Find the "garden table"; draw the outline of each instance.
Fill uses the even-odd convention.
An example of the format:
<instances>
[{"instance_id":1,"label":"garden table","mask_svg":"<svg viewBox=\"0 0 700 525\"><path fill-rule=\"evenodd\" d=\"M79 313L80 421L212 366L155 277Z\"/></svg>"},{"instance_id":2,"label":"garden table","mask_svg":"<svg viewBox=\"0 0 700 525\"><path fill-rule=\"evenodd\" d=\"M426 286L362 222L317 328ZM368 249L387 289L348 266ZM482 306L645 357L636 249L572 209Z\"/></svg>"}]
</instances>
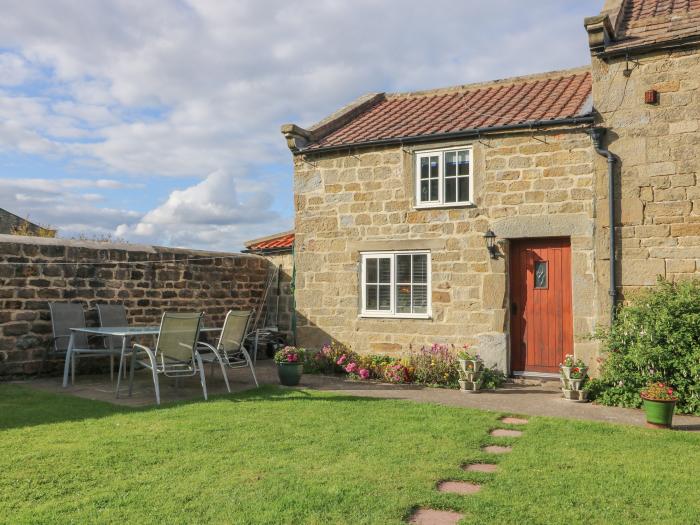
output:
<instances>
[{"instance_id":1,"label":"garden table","mask_svg":"<svg viewBox=\"0 0 700 525\"><path fill-rule=\"evenodd\" d=\"M73 353L75 334L79 332L91 335L101 336L107 338L109 345L109 350L117 354L114 345L114 340L121 338L121 351L120 353L118 379L122 375L124 358L127 352L127 342L129 338L140 336L157 336L160 330L160 326L129 326L127 327L92 327L70 328L71 332L67 349L64 368L63 387L67 387L71 361L73 358ZM221 328L209 327L200 327L200 333L212 332L221 330ZM118 385L115 390L115 396L119 397Z\"/></svg>"}]
</instances>

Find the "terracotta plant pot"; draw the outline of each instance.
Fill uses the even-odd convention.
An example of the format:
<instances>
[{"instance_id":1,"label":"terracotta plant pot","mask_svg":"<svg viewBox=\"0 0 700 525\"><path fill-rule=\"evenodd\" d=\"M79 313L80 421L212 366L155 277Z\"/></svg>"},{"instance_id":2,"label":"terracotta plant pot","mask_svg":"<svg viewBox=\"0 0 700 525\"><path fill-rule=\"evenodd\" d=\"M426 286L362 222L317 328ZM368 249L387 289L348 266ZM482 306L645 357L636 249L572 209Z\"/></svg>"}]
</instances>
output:
<instances>
[{"instance_id":1,"label":"terracotta plant pot","mask_svg":"<svg viewBox=\"0 0 700 525\"><path fill-rule=\"evenodd\" d=\"M303 374L303 363L278 363L277 367L278 375L281 384L285 386L294 386L298 385Z\"/></svg>"},{"instance_id":2,"label":"terracotta plant pot","mask_svg":"<svg viewBox=\"0 0 700 525\"><path fill-rule=\"evenodd\" d=\"M671 428L675 405L678 399L662 400L650 399L642 395L644 411L645 410L647 426L653 428Z\"/></svg>"}]
</instances>

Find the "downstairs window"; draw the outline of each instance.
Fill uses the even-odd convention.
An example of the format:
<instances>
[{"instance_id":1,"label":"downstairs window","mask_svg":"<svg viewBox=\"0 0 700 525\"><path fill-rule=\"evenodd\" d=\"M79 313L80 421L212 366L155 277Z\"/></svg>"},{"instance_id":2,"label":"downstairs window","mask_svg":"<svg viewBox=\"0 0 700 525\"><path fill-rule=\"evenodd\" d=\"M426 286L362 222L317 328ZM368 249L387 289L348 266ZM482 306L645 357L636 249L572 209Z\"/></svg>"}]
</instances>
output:
<instances>
[{"instance_id":1,"label":"downstairs window","mask_svg":"<svg viewBox=\"0 0 700 525\"><path fill-rule=\"evenodd\" d=\"M430 253L426 251L404 252L361 253L361 315L369 317L391 317L428 318L430 314Z\"/></svg>"}]
</instances>

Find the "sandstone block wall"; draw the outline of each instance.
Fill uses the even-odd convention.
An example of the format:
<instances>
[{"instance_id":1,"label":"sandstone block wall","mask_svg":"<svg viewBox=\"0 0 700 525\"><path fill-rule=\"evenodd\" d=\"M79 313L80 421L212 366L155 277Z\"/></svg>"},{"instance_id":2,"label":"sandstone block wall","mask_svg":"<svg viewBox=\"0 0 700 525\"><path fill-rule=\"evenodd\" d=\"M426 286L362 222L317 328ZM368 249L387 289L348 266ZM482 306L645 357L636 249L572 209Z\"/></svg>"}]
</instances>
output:
<instances>
[{"instance_id":1,"label":"sandstone block wall","mask_svg":"<svg viewBox=\"0 0 700 525\"><path fill-rule=\"evenodd\" d=\"M119 245L0 235L0 377L34 374L38 371L52 332L48 307L50 301L79 302L85 305L88 323L97 325L95 303L120 303L126 305L129 321L135 324L158 324L164 311L206 312L205 323L221 325L228 309L259 308L269 262L261 256L196 251L135 245ZM48 362L47 371L54 371L62 365L62 358Z\"/></svg>"},{"instance_id":2,"label":"sandstone block wall","mask_svg":"<svg viewBox=\"0 0 700 525\"><path fill-rule=\"evenodd\" d=\"M650 52L626 62L624 57L605 61L595 57L592 64L594 105L600 114L601 125L609 129L608 146L621 160L616 176L617 193L615 197L618 213L616 224L618 229L618 285L623 293L654 284L658 276L676 279L696 277L700 258L700 187L697 182L700 165L700 49ZM607 209L607 195L604 160L596 161L597 171L597 207ZM600 260L599 285L601 290L608 286L607 249L598 249L597 253ZM600 212L596 223L603 233L598 239L601 248L606 247L609 233L607 215ZM644 104L644 92L650 89L659 91L659 103L655 105ZM627 65L631 70L630 77L625 77L622 72ZM600 304L601 312L607 308L607 300Z\"/></svg>"},{"instance_id":3,"label":"sandstone block wall","mask_svg":"<svg viewBox=\"0 0 700 525\"><path fill-rule=\"evenodd\" d=\"M584 355L592 355L592 344L587 339L595 325L595 265L594 218L596 213L594 155L590 137L581 128L494 136L475 141L423 145L420 149L473 145L475 206L422 210L414 209L414 148L391 147L303 159L295 157L296 254L296 295L299 344L317 345L335 339L361 352L399 353L413 346L438 342L478 345L483 356L503 369L508 369L508 288L507 263L508 238L571 236L574 265L574 319L576 346ZM360 251L430 249L432 258L432 318L427 320L360 318L358 274ZM486 250L483 235L489 227L496 232L503 257L493 261Z\"/></svg>"}]
</instances>

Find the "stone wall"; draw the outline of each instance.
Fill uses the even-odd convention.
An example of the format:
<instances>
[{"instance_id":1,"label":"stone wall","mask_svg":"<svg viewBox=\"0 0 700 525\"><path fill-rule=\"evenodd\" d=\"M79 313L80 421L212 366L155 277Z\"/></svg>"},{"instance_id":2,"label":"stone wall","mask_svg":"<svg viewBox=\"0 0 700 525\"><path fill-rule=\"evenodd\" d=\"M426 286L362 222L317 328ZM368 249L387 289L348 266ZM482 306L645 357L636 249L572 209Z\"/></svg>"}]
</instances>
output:
<instances>
[{"instance_id":1,"label":"stone wall","mask_svg":"<svg viewBox=\"0 0 700 525\"><path fill-rule=\"evenodd\" d=\"M88 323L97 324L95 303L120 303L126 305L130 323L157 325L164 311L206 312L206 324L222 324L228 309L258 308L270 262L260 256L184 250L140 245L122 245L0 235L0 377L34 374L39 370L46 349L51 339L51 328L48 301L80 302L85 306ZM55 371L62 363L62 358L48 362L47 371Z\"/></svg>"},{"instance_id":2,"label":"stone wall","mask_svg":"<svg viewBox=\"0 0 700 525\"><path fill-rule=\"evenodd\" d=\"M400 353L410 346L439 342L476 345L489 362L508 370L507 240L523 237L571 236L573 261L574 327L577 353L592 360L594 349L588 338L595 324L594 153L590 138L581 127L492 136L476 141L422 145L420 149L473 145L475 206L420 210L414 209L414 157L412 148L391 147L347 153L328 154L306 158L295 157L296 250L296 300L298 317L297 343L310 346L334 339L362 352ZM432 319L365 319L359 316L359 253L366 250L429 249L432 261ZM492 261L486 251L483 235L489 227L496 232L504 257Z\"/></svg>"},{"instance_id":3,"label":"stone wall","mask_svg":"<svg viewBox=\"0 0 700 525\"><path fill-rule=\"evenodd\" d=\"M700 162L700 49L650 52L640 56L632 56L628 63L624 57L604 61L594 56L592 63L594 105L600 114L601 125L609 129L607 142L611 151L619 157L620 164L616 173L616 194L618 238L618 285L624 295L637 288L653 285L659 276L675 279L696 277L700 258L700 187L697 182ZM599 237L599 296L604 298L608 283L608 218L606 213L599 213L596 224L604 234ZM606 167L604 159L596 160L598 209L607 209ZM651 89L658 90L659 104L650 105L644 103L644 92ZM600 303L601 314L608 309L608 300ZM632 71L628 78L622 72L627 66Z\"/></svg>"}]
</instances>

